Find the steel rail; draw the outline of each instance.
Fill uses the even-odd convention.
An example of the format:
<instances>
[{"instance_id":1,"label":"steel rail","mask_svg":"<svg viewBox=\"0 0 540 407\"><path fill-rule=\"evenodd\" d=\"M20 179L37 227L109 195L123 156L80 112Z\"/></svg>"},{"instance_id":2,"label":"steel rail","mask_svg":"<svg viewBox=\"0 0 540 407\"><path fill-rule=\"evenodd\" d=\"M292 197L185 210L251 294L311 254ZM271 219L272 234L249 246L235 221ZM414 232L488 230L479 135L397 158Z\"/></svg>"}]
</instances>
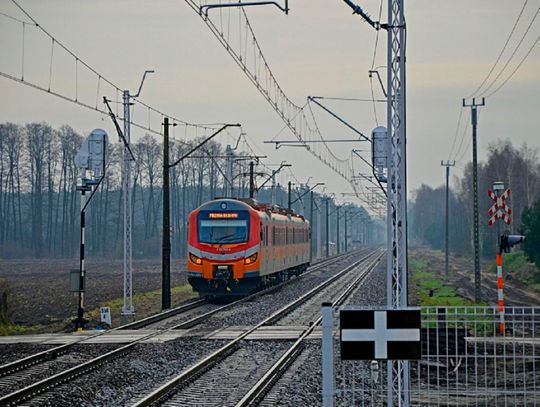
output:
<instances>
[{"instance_id":1,"label":"steel rail","mask_svg":"<svg viewBox=\"0 0 540 407\"><path fill-rule=\"evenodd\" d=\"M199 299L139 320L111 329L101 331L93 335L87 336L78 340L55 347L0 366L0 378L28 368L37 364L54 359L61 355L66 353L69 349L76 345L103 335L120 330L135 329L139 329L149 325L201 306L208 302L204 299ZM203 320L202 316L208 317L213 314L226 308L244 301L250 300L257 295L262 295L280 287L289 281L280 284L258 292L210 312L186 321L185 325L181 324L175 326L171 329L184 329L197 323ZM352 254L355 252L350 252L337 255L314 263L306 273L302 274L302 276L317 270L324 265L338 260L348 254Z\"/></svg>"},{"instance_id":2,"label":"steel rail","mask_svg":"<svg viewBox=\"0 0 540 407\"><path fill-rule=\"evenodd\" d=\"M26 357L0 366L0 378L35 365L41 362L47 361L54 359L68 351L72 347L83 342L105 335L115 331L129 329L139 329L151 323L157 322L170 317L203 305L207 300L201 299L178 306L174 308L148 317L131 323L107 330L99 331L98 333L81 338L73 342L67 343Z\"/></svg>"},{"instance_id":3,"label":"steel rail","mask_svg":"<svg viewBox=\"0 0 540 407\"><path fill-rule=\"evenodd\" d=\"M259 402L272 387L287 370L288 368L300 354L303 349L305 340L322 321L322 316L319 316L315 322L306 329L294 343L255 384L249 391L235 406L240 407L252 406ZM346 298L353 292L361 281L363 281L379 262L384 252L381 252L373 262L368 265L363 273L356 278L353 282L332 304L332 306L341 305Z\"/></svg>"},{"instance_id":4,"label":"steel rail","mask_svg":"<svg viewBox=\"0 0 540 407\"><path fill-rule=\"evenodd\" d=\"M236 349L240 342L252 333L263 326L270 324L279 319L299 306L311 298L325 288L373 256L376 252L373 252L348 266L340 272L333 276L292 302L286 305L271 315L238 336L219 349L195 364L181 372L181 373L158 388L134 404L133 407L144 407L149 406L163 398L168 396L175 388L189 381L195 377L201 374L212 366L220 361Z\"/></svg>"},{"instance_id":5,"label":"steel rail","mask_svg":"<svg viewBox=\"0 0 540 407\"><path fill-rule=\"evenodd\" d=\"M0 406L8 406L15 405L20 402L59 385L83 374L95 368L128 352L138 344L152 338L179 328L182 324L173 327L156 331L132 341L125 345L78 365L11 393L0 398ZM4 366L13 365L23 361L27 362L25 366L27 367L52 356L52 351L59 351L63 352L72 346L115 330L119 330L121 326L83 339L73 343L62 345L53 349L47 350ZM258 295L262 295L281 286L285 283L288 283L296 280L288 280L278 285L273 286L266 290L260 291L218 309L222 310L230 307L231 304L236 304L252 299ZM326 259L314 265L312 270L307 273L302 274L301 277L327 265L338 261L347 255L351 255L355 252L350 252ZM196 323L206 319L217 312L212 312L204 314L206 318L200 318ZM37 362L29 363L35 357ZM58 356L61 353L56 353L54 357ZM16 371L21 370L22 368L14 370ZM192 322L190 326L195 325Z\"/></svg>"},{"instance_id":6,"label":"steel rail","mask_svg":"<svg viewBox=\"0 0 540 407\"><path fill-rule=\"evenodd\" d=\"M187 329L194 326L200 322L209 318L213 315L244 302L248 302L257 297L265 295L274 291L288 284L292 281L296 281L296 279L302 278L322 268L327 265L338 261L347 255L351 255L356 252L349 252L347 253L338 255L317 263L310 267L308 271L298 276L293 280L290 279L256 292L250 295L210 311L183 322L170 328L174 330Z\"/></svg>"}]
</instances>

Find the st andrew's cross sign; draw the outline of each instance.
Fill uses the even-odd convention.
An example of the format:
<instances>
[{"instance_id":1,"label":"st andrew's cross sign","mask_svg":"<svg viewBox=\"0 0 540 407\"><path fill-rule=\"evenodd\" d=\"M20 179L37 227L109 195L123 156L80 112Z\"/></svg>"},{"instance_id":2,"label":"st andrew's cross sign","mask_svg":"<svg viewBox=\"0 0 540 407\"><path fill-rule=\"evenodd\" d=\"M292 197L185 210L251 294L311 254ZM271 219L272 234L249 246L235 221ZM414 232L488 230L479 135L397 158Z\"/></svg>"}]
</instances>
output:
<instances>
[{"instance_id":1,"label":"st andrew's cross sign","mask_svg":"<svg viewBox=\"0 0 540 407\"><path fill-rule=\"evenodd\" d=\"M420 309L392 310L340 310L340 334L341 360L417 360L421 358L421 341L420 337L421 321Z\"/></svg>"}]
</instances>

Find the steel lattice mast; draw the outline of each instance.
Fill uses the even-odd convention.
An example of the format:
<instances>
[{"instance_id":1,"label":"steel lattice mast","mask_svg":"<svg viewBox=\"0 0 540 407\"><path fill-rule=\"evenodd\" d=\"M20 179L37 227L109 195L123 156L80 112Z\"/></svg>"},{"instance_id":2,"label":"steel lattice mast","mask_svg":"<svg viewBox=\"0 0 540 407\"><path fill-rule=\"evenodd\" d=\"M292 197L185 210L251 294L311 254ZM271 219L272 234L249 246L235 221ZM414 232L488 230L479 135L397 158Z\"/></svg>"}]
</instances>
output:
<instances>
[{"instance_id":1,"label":"steel lattice mast","mask_svg":"<svg viewBox=\"0 0 540 407\"><path fill-rule=\"evenodd\" d=\"M388 228L387 287L388 306L392 308L401 308L407 306L407 212L406 151L406 59L405 55L406 25L404 14L404 0L388 0L388 52L387 87L388 91L387 120L388 137L390 142L390 152L387 215ZM388 405L409 406L409 364L407 360L397 362L388 362Z\"/></svg>"},{"instance_id":2,"label":"steel lattice mast","mask_svg":"<svg viewBox=\"0 0 540 407\"><path fill-rule=\"evenodd\" d=\"M123 241L124 245L123 256L123 295L122 318L123 322L127 322L133 319L135 313L132 296L133 292L132 287L132 212L131 165L132 157L129 150L130 140L130 94L127 89L123 93L124 123L124 135L126 143L123 148L122 177L123 205L124 224L123 230L124 234Z\"/></svg>"}]
</instances>

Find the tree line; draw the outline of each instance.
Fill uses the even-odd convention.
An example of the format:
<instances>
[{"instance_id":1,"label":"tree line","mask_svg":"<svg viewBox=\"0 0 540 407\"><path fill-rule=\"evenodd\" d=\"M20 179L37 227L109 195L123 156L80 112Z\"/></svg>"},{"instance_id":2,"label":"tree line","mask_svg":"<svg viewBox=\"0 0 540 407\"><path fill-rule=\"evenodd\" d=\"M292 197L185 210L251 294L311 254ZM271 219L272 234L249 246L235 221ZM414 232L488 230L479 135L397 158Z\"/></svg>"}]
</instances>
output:
<instances>
[{"instance_id":1,"label":"tree line","mask_svg":"<svg viewBox=\"0 0 540 407\"><path fill-rule=\"evenodd\" d=\"M31 123L23 125L5 123L0 125L0 258L44 257L73 257L78 255L80 196L76 189L78 172L74 159L84 137L66 124L57 129L46 123ZM132 225L133 255L137 258L159 257L161 250L162 194L162 142L148 134L130 145L135 158L132 164ZM186 248L186 220L189 212L206 201L225 194L227 183L225 176L225 147L211 140L201 153L183 161L171 169L171 216L173 256L184 256ZM123 209L121 179L122 152L120 143L111 143L105 178L88 207L86 221L86 241L88 256L120 257L123 249ZM200 139L189 142L170 141L170 161L172 162L198 143ZM249 177L240 175L234 179L235 196L248 197ZM239 160L235 162L235 174L248 174L249 161ZM309 208L309 195L294 205L296 211L307 214ZM280 187L276 191L277 203L287 204L287 192ZM271 202L271 191L259 191L258 199L264 202ZM370 219L363 208L351 204L350 213L363 211L362 219ZM335 241L335 219L330 219L330 238ZM331 200L331 212L337 204ZM317 200L321 201L322 197L316 193ZM241 151L238 155L248 155Z\"/></svg>"},{"instance_id":2,"label":"tree line","mask_svg":"<svg viewBox=\"0 0 540 407\"><path fill-rule=\"evenodd\" d=\"M492 189L494 182L501 181L512 191L507 203L512 207L511 224L502 226L501 231L507 230L512 233L520 233L528 227L533 207L540 201L540 162L537 151L524 144L520 147L514 146L510 140L499 140L489 146L486 160L478 164L479 194L479 220L481 252L482 256L490 257L494 256L497 246L496 228L488 226L488 210L494 202L488 195L487 191ZM413 194L413 201L410 207L410 224L409 237L417 242L442 250L445 244L445 186L434 188L422 184ZM452 252L462 255L470 255L474 252L473 241L473 188L472 163L468 163L461 178L455 177L449 193L449 247ZM531 238L540 231L533 228ZM441 169L441 179L444 174Z\"/></svg>"}]
</instances>

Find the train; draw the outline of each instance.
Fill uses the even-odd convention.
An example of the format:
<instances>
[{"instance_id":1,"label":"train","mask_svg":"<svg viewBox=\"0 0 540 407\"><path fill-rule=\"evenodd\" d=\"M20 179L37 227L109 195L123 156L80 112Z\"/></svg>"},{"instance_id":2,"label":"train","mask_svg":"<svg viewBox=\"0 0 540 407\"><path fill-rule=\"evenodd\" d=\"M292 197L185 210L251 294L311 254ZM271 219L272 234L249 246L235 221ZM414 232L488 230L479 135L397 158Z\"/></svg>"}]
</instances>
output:
<instances>
[{"instance_id":1,"label":"train","mask_svg":"<svg viewBox=\"0 0 540 407\"><path fill-rule=\"evenodd\" d=\"M311 231L309 222L302 216L280 206L260 203L252 199L220 198L205 203L191 212L188 218L188 249L187 258L188 282L201 298L217 298L248 295L261 289L299 275L307 269L311 260Z\"/></svg>"}]
</instances>

